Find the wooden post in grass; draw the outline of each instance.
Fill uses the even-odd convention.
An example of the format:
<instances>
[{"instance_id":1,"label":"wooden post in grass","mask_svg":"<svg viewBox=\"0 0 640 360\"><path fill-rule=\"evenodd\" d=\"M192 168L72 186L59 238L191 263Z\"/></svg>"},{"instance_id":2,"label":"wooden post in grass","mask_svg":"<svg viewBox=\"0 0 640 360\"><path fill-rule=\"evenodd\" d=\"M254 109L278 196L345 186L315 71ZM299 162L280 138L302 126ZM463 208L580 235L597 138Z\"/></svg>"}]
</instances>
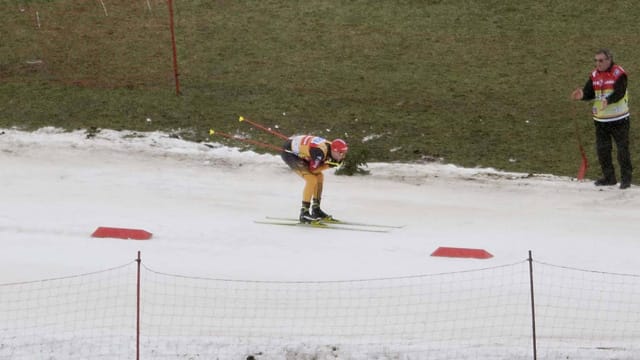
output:
<instances>
[{"instance_id":1,"label":"wooden post in grass","mask_svg":"<svg viewBox=\"0 0 640 360\"><path fill-rule=\"evenodd\" d=\"M170 21L170 26L172 47L173 59L173 66L175 83L176 91L176 95L180 95L179 73L178 69L177 54L175 36L174 16L173 7L173 0L168 0L169 13Z\"/></svg>"}]
</instances>

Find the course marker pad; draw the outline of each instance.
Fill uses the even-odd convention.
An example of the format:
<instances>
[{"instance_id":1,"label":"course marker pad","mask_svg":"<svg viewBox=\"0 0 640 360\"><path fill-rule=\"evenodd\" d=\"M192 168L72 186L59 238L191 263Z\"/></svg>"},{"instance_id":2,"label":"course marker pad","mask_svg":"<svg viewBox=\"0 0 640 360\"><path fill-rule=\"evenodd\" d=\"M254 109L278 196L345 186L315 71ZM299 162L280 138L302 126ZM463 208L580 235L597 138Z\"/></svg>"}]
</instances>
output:
<instances>
[{"instance_id":1,"label":"course marker pad","mask_svg":"<svg viewBox=\"0 0 640 360\"><path fill-rule=\"evenodd\" d=\"M440 247L434 251L430 256L447 257L464 258L468 258L487 259L493 257L493 255L483 249L458 248L450 247Z\"/></svg>"},{"instance_id":2,"label":"course marker pad","mask_svg":"<svg viewBox=\"0 0 640 360\"><path fill-rule=\"evenodd\" d=\"M138 229L117 228L111 227L98 227L92 235L92 237L107 238L131 239L136 240L147 240L151 238L152 234L144 230Z\"/></svg>"}]
</instances>

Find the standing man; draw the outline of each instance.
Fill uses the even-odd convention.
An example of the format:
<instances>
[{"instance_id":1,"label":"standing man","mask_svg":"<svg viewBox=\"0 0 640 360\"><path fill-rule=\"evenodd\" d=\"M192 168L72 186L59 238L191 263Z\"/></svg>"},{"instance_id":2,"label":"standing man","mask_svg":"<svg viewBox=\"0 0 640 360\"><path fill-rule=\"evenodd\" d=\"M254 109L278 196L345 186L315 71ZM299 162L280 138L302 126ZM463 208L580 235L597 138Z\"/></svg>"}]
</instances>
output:
<instances>
[{"instance_id":1,"label":"standing man","mask_svg":"<svg viewBox=\"0 0 640 360\"><path fill-rule=\"evenodd\" d=\"M348 145L343 139L337 139L330 142L320 137L309 135L300 135L289 138L283 146L281 156L285 163L296 173L304 179L305 185L303 190L302 205L300 212L299 219L301 223L309 223L315 221L332 219L331 215L326 214L320 207L324 179L322 171L331 167L335 167L340 165L344 159L348 150Z\"/></svg>"},{"instance_id":2,"label":"standing man","mask_svg":"<svg viewBox=\"0 0 640 360\"><path fill-rule=\"evenodd\" d=\"M607 49L599 49L595 55L595 62L596 68L592 71L588 80L582 89L578 88L573 91L572 100L593 100L592 111L596 134L596 141L597 153L603 176L595 182L595 186L609 186L617 183L614 167L612 161L612 138L615 142L617 147L617 156L621 174L620 190L630 187L632 176L632 169L629 146L629 135L630 123L627 88L627 76L623 68L613 62L613 53Z\"/></svg>"}]
</instances>

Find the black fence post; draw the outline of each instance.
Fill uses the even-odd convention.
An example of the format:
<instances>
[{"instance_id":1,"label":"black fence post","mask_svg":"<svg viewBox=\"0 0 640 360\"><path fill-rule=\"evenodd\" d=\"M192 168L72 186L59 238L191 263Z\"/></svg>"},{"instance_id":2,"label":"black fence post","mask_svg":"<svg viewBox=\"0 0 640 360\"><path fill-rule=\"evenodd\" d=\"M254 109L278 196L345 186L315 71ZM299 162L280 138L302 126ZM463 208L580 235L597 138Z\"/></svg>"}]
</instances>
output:
<instances>
[{"instance_id":1,"label":"black fence post","mask_svg":"<svg viewBox=\"0 0 640 360\"><path fill-rule=\"evenodd\" d=\"M139 250L138 252L136 261L137 263L137 280L136 311L136 360L140 360L140 307L141 289L140 282L141 284L140 278L141 278L140 274L141 264L141 254Z\"/></svg>"},{"instance_id":2,"label":"black fence post","mask_svg":"<svg viewBox=\"0 0 640 360\"><path fill-rule=\"evenodd\" d=\"M533 264L532 253L530 249L528 253L529 255L528 259L529 265L529 270L530 290L531 308L532 330L533 359L537 360L537 348L536 327L535 304L534 290L533 273Z\"/></svg>"}]
</instances>

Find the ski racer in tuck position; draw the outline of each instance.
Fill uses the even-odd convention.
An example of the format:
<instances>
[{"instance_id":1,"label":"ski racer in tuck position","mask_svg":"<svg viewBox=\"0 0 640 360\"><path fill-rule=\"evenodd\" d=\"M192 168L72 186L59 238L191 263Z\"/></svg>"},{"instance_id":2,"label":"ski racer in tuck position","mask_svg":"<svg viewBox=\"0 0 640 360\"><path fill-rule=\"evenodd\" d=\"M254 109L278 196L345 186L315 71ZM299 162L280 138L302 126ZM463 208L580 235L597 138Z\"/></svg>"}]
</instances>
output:
<instances>
[{"instance_id":1,"label":"ski racer in tuck position","mask_svg":"<svg viewBox=\"0 0 640 360\"><path fill-rule=\"evenodd\" d=\"M348 145L344 140L340 139L329 141L321 137L310 135L298 135L288 139L283 146L281 156L284 162L296 173L304 179L305 185L303 189L302 204L299 217L300 223L308 223L325 220L333 220L332 216L326 213L320 208L320 204L322 195L324 177L322 172L328 168L340 166L345 158L348 151Z\"/></svg>"}]
</instances>

